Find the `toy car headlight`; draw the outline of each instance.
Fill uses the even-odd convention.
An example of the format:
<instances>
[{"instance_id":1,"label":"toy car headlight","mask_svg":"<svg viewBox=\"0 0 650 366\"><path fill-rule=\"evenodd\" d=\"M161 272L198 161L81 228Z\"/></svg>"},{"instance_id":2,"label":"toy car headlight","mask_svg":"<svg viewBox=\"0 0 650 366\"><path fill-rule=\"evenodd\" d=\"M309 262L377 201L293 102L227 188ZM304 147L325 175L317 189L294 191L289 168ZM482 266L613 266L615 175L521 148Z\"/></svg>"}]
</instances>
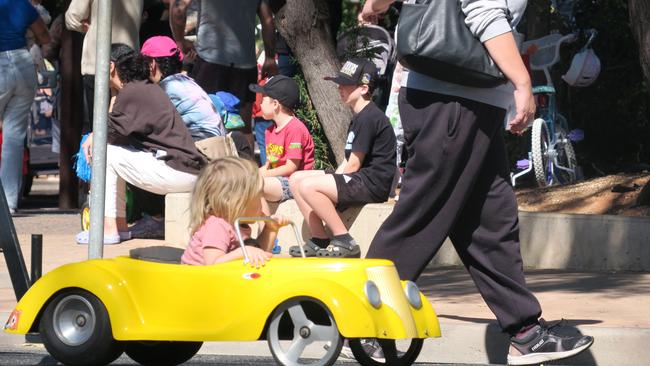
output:
<instances>
[{"instance_id":1,"label":"toy car headlight","mask_svg":"<svg viewBox=\"0 0 650 366\"><path fill-rule=\"evenodd\" d=\"M365 283L364 290L367 298L369 302L373 307L378 308L382 305L381 296L378 288L374 282L369 280Z\"/></svg>"},{"instance_id":2,"label":"toy car headlight","mask_svg":"<svg viewBox=\"0 0 650 366\"><path fill-rule=\"evenodd\" d=\"M422 303L418 286L412 281L407 281L404 288L406 296L409 302L415 309L419 309L422 307Z\"/></svg>"}]
</instances>

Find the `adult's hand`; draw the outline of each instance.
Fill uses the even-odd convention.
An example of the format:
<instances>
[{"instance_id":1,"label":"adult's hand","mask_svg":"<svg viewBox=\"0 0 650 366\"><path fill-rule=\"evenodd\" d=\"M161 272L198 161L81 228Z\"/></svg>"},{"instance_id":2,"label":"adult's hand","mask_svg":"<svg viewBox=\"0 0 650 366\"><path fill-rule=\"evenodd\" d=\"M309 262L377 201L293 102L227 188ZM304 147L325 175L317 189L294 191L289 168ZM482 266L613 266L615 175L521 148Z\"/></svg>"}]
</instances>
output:
<instances>
[{"instance_id":1,"label":"adult's hand","mask_svg":"<svg viewBox=\"0 0 650 366\"><path fill-rule=\"evenodd\" d=\"M262 74L262 78L265 78L273 76L278 74L279 70L276 62L274 58L269 57L265 57L264 63L263 63L261 72Z\"/></svg>"},{"instance_id":2,"label":"adult's hand","mask_svg":"<svg viewBox=\"0 0 650 366\"><path fill-rule=\"evenodd\" d=\"M521 135L527 128L534 117L536 109L535 100L530 87L523 87L525 88L515 89L514 94L514 98L516 110L516 115L508 123L508 127L511 133Z\"/></svg>"},{"instance_id":3,"label":"adult's hand","mask_svg":"<svg viewBox=\"0 0 650 366\"><path fill-rule=\"evenodd\" d=\"M361 12L358 17L358 21L361 23L371 23L373 20L376 21L378 15L383 13L387 11L394 0L366 0Z\"/></svg>"},{"instance_id":4,"label":"adult's hand","mask_svg":"<svg viewBox=\"0 0 650 366\"><path fill-rule=\"evenodd\" d=\"M181 41L177 41L177 46L183 53L185 58L189 61L194 61L194 58L195 60L197 54L193 42L183 38Z\"/></svg>"}]
</instances>

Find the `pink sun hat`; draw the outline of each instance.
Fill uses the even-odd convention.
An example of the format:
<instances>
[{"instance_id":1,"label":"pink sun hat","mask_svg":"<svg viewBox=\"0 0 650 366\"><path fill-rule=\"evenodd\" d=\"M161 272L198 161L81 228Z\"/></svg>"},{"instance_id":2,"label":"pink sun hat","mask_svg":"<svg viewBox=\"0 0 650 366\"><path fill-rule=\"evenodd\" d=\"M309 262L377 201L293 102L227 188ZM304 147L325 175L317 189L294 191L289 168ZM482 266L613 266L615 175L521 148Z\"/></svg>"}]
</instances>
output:
<instances>
[{"instance_id":1,"label":"pink sun hat","mask_svg":"<svg viewBox=\"0 0 650 366\"><path fill-rule=\"evenodd\" d=\"M180 61L182 61L184 57L183 53L177 46L174 40L169 37L165 36L155 36L147 39L142 46L140 51L142 55L156 58L157 57L167 57L172 56L178 52Z\"/></svg>"}]
</instances>

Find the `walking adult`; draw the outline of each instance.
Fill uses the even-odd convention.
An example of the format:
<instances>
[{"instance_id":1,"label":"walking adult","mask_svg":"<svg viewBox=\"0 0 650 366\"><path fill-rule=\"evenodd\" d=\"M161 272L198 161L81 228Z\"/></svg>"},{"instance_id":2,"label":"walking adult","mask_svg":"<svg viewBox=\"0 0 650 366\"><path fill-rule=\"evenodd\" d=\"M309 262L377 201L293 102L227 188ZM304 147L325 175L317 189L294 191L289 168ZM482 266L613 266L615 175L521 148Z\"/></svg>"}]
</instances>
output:
<instances>
[{"instance_id":1,"label":"walking adult","mask_svg":"<svg viewBox=\"0 0 650 366\"><path fill-rule=\"evenodd\" d=\"M516 105L516 116L507 123L511 133L521 133L534 116L535 108L530 79L519 53L512 31L525 10L526 0L459 0L468 28L483 44L510 83L496 88L474 88L437 80L412 70L399 95L399 108L409 155L399 200L392 213L381 226L369 248L368 257L392 259L402 279L416 280L448 236L487 304L495 315L503 331L511 335L508 363L515 365L535 364L572 356L588 348L593 342L593 337L578 335L568 336L561 326L549 326L540 319L541 308L537 298L526 288L520 251L517 204L509 178L502 129L506 108L513 98ZM366 20L385 12L394 0L367 0L360 16Z\"/></svg>"},{"instance_id":2,"label":"walking adult","mask_svg":"<svg viewBox=\"0 0 650 366\"><path fill-rule=\"evenodd\" d=\"M186 41L184 32L188 7L194 0L178 0L171 3L170 22L174 38L180 48L190 59L196 56L191 74L192 78L207 92L227 91L240 98L240 114L245 124L242 131L252 147L253 139L251 127L252 109L256 94L249 90L248 85L257 82L257 66L255 50L255 16L259 17L262 29L265 57L262 68L262 78L278 74L278 70L275 60L275 30L272 11L266 0L215 1L211 0L201 0L196 44Z\"/></svg>"},{"instance_id":3,"label":"walking adult","mask_svg":"<svg viewBox=\"0 0 650 366\"><path fill-rule=\"evenodd\" d=\"M27 0L0 0L0 128L2 132L2 147L0 165L0 177L10 212L14 213L17 208L21 184L24 144L28 122L28 116L34 99L37 86L37 79L36 70L33 59L27 48L26 31L31 30L37 43L42 45L51 41L46 25L33 5Z\"/></svg>"},{"instance_id":4,"label":"walking adult","mask_svg":"<svg viewBox=\"0 0 650 366\"><path fill-rule=\"evenodd\" d=\"M97 49L97 33L98 0L72 0L65 14L65 22L68 29L85 34L82 51L81 69L84 95L84 105L85 109L83 131L84 133L92 130L94 99L95 61ZM137 50L139 49L139 31L143 6L143 0L114 0L112 4L112 25L111 42L125 44Z\"/></svg>"}]
</instances>

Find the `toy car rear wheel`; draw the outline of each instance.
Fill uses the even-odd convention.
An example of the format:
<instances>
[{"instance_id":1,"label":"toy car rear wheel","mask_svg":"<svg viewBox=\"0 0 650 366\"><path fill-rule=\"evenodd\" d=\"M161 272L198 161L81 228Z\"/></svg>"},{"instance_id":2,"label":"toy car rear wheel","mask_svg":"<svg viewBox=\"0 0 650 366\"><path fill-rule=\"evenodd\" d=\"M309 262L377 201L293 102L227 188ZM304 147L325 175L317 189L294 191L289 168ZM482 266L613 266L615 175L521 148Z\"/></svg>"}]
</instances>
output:
<instances>
[{"instance_id":1,"label":"toy car rear wheel","mask_svg":"<svg viewBox=\"0 0 650 366\"><path fill-rule=\"evenodd\" d=\"M112 330L108 313L102 302L95 296L89 292L81 289L74 289L58 294L47 306L40 320L39 329L43 342L48 352L57 360L67 365L105 365L110 363L121 355L123 351L123 345L112 337Z\"/></svg>"},{"instance_id":2,"label":"toy car rear wheel","mask_svg":"<svg viewBox=\"0 0 650 366\"><path fill-rule=\"evenodd\" d=\"M202 345L202 342L157 341L134 341L125 343L125 352L131 359L143 365L168 366L173 366L184 363L190 359L198 352Z\"/></svg>"},{"instance_id":3,"label":"toy car rear wheel","mask_svg":"<svg viewBox=\"0 0 650 366\"><path fill-rule=\"evenodd\" d=\"M84 231L88 231L90 227L90 208L88 200L86 200L82 206L80 210L80 218L81 230Z\"/></svg>"},{"instance_id":4,"label":"toy car rear wheel","mask_svg":"<svg viewBox=\"0 0 650 366\"><path fill-rule=\"evenodd\" d=\"M275 360L279 365L290 366L308 365L313 366L330 366L338 359L343 343L343 338L340 334L335 321L331 313L324 304L312 299L293 299L285 302L272 313L267 333L267 338L270 349Z\"/></svg>"},{"instance_id":5,"label":"toy car rear wheel","mask_svg":"<svg viewBox=\"0 0 650 366\"><path fill-rule=\"evenodd\" d=\"M377 339L375 343L373 339L362 340L362 339L348 339L350 348L356 360L363 366L380 366L384 365L405 366L412 365L416 360L422 349L423 343L423 339L411 339L409 344L403 344L408 341L399 341L399 346L395 340L383 339ZM374 343L380 346L381 353L377 354L368 353L375 351L375 347L364 347L363 342Z\"/></svg>"}]
</instances>

